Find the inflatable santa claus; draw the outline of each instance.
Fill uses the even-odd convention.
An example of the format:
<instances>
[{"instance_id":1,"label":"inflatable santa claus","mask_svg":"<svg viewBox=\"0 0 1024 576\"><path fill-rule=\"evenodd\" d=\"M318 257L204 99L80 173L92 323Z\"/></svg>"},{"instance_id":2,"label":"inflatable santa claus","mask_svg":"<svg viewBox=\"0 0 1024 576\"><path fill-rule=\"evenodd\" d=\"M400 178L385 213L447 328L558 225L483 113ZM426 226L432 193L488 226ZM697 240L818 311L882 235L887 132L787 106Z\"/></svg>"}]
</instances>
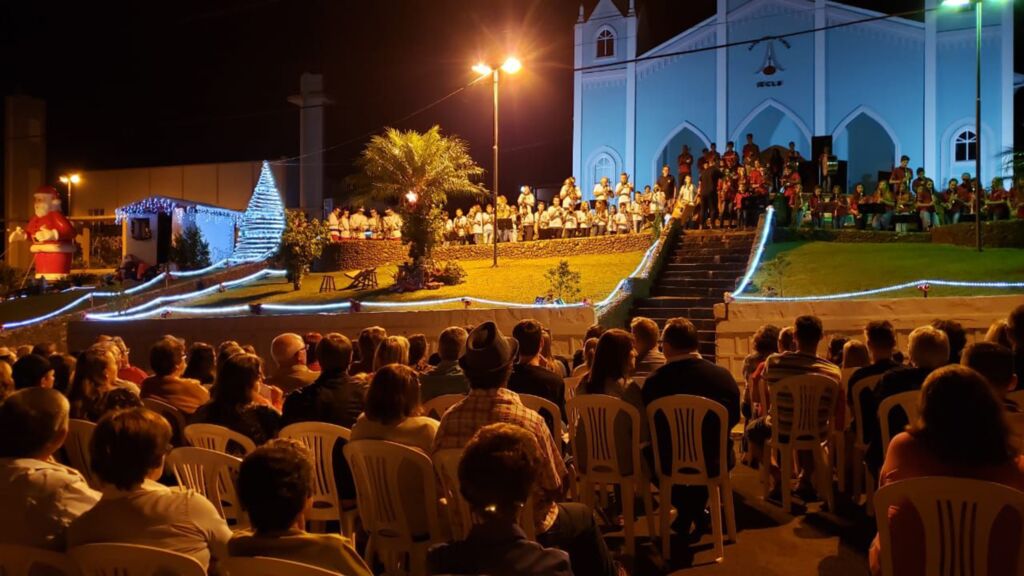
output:
<instances>
[{"instance_id":1,"label":"inflatable santa claus","mask_svg":"<svg viewBox=\"0 0 1024 576\"><path fill-rule=\"evenodd\" d=\"M61 206L57 191L53 187L41 186L34 195L34 215L29 221L25 229L28 237L33 243L29 251L33 253L37 278L52 280L64 279L70 272L72 260L75 250L74 241L75 233L73 225L61 212Z\"/></svg>"}]
</instances>

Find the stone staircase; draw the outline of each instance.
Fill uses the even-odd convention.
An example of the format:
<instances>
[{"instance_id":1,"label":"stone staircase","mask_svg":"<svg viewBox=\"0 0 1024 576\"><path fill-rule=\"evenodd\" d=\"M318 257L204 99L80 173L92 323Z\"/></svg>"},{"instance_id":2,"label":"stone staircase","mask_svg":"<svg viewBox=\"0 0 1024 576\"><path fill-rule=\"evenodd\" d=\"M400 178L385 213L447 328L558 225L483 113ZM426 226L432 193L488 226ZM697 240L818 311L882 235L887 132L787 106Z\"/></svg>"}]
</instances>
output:
<instances>
[{"instance_id":1,"label":"stone staircase","mask_svg":"<svg viewBox=\"0 0 1024 576\"><path fill-rule=\"evenodd\" d=\"M723 302L724 293L733 290L744 273L754 238L754 232L706 231L684 231L676 241L662 271L653 284L650 298L636 300L631 315L649 317L662 326L669 318L684 317L690 319L699 331L701 341L700 354L711 361L715 361L715 325L713 305Z\"/></svg>"}]
</instances>

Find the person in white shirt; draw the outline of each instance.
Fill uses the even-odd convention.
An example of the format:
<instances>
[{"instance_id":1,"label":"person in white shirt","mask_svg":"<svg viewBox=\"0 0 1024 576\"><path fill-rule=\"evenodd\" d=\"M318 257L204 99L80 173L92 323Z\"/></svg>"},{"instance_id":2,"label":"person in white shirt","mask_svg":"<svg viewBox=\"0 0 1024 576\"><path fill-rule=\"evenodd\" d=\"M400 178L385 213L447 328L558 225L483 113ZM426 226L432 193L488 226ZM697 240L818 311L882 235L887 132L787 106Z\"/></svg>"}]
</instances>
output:
<instances>
[{"instance_id":1,"label":"person in white shirt","mask_svg":"<svg viewBox=\"0 0 1024 576\"><path fill-rule=\"evenodd\" d=\"M340 239L349 239L352 237L349 210L343 210L339 220L339 235Z\"/></svg>"},{"instance_id":2,"label":"person in white shirt","mask_svg":"<svg viewBox=\"0 0 1024 576\"><path fill-rule=\"evenodd\" d=\"M629 233L631 228L629 215L630 203L626 202L625 204L619 204L617 212L615 215L614 220L617 234L625 234Z\"/></svg>"},{"instance_id":3,"label":"person in white shirt","mask_svg":"<svg viewBox=\"0 0 1024 576\"><path fill-rule=\"evenodd\" d=\"M629 182L627 173L624 172L620 174L620 181L615 185L614 194L617 199L617 203L621 206L624 200L627 204L631 200L634 189L633 183Z\"/></svg>"},{"instance_id":4,"label":"person in white shirt","mask_svg":"<svg viewBox=\"0 0 1024 576\"><path fill-rule=\"evenodd\" d=\"M582 203L577 206L576 216L578 231L578 236L583 237L590 236L591 232L591 224L589 211L586 209L587 205Z\"/></svg>"},{"instance_id":5,"label":"person in white shirt","mask_svg":"<svg viewBox=\"0 0 1024 576\"><path fill-rule=\"evenodd\" d=\"M188 555L207 568L212 558L227 558L227 544L233 534L212 503L200 494L190 490L171 489L156 482L163 474L165 456L169 451L172 432L170 426L162 416L145 408L135 408L109 413L99 421L92 437L92 470L103 484L103 496L94 507L70 523L67 535L68 547L94 543L123 543L150 546Z\"/></svg>"},{"instance_id":6,"label":"person in white shirt","mask_svg":"<svg viewBox=\"0 0 1024 576\"><path fill-rule=\"evenodd\" d=\"M608 202L608 201L612 194L609 179L606 177L602 177L599 182L594 186L593 195L596 202Z\"/></svg>"},{"instance_id":7,"label":"person in white shirt","mask_svg":"<svg viewBox=\"0 0 1024 576\"><path fill-rule=\"evenodd\" d=\"M522 235L523 241L530 241L534 240L536 220L530 206L523 204L520 209L521 219Z\"/></svg>"},{"instance_id":8,"label":"person in white shirt","mask_svg":"<svg viewBox=\"0 0 1024 576\"><path fill-rule=\"evenodd\" d=\"M563 231L563 216L562 209L556 205L552 205L549 209L549 237L553 239L561 238Z\"/></svg>"},{"instance_id":9,"label":"person in white shirt","mask_svg":"<svg viewBox=\"0 0 1024 576\"><path fill-rule=\"evenodd\" d=\"M549 228L550 222L550 214L547 209L544 202L539 202L536 216L538 231L538 239L544 240L550 238L550 232Z\"/></svg>"},{"instance_id":10,"label":"person in white shirt","mask_svg":"<svg viewBox=\"0 0 1024 576\"><path fill-rule=\"evenodd\" d=\"M456 210L456 214L454 220L454 226L457 236L459 244L467 244L467 236L470 230L470 226L469 219L464 214L461 208Z\"/></svg>"},{"instance_id":11,"label":"person in white shirt","mask_svg":"<svg viewBox=\"0 0 1024 576\"><path fill-rule=\"evenodd\" d=\"M607 234L612 235L617 233L617 225L616 220L618 213L617 207L614 205L610 205L608 208L607 219L607 223L606 230Z\"/></svg>"},{"instance_id":12,"label":"person in white shirt","mask_svg":"<svg viewBox=\"0 0 1024 576\"><path fill-rule=\"evenodd\" d=\"M570 208L566 210L563 210L563 238L572 238L576 236L577 228L576 212Z\"/></svg>"},{"instance_id":13,"label":"person in white shirt","mask_svg":"<svg viewBox=\"0 0 1024 576\"><path fill-rule=\"evenodd\" d=\"M457 236L455 232L454 224L454 220L451 218L447 218L445 222L444 231L444 245L451 245L457 241Z\"/></svg>"},{"instance_id":14,"label":"person in white shirt","mask_svg":"<svg viewBox=\"0 0 1024 576\"><path fill-rule=\"evenodd\" d=\"M486 208L481 217L482 221L483 239L484 243L488 245L492 244L494 240L494 208L491 204L487 204Z\"/></svg>"},{"instance_id":15,"label":"person in white shirt","mask_svg":"<svg viewBox=\"0 0 1024 576\"><path fill-rule=\"evenodd\" d=\"M328 230L331 241L336 243L340 238L340 207L334 207L328 216Z\"/></svg>"},{"instance_id":16,"label":"person in white shirt","mask_svg":"<svg viewBox=\"0 0 1024 576\"><path fill-rule=\"evenodd\" d=\"M468 217L471 223L472 231L473 243L478 245L483 243L483 211L479 205L475 205L470 208L470 211Z\"/></svg>"},{"instance_id":17,"label":"person in white shirt","mask_svg":"<svg viewBox=\"0 0 1024 576\"><path fill-rule=\"evenodd\" d=\"M630 213L632 221L632 231L639 234L642 228L645 215L644 205L639 200L630 204Z\"/></svg>"},{"instance_id":18,"label":"person in white shirt","mask_svg":"<svg viewBox=\"0 0 1024 576\"><path fill-rule=\"evenodd\" d=\"M565 179L561 188L560 189L558 197L560 200L569 197L571 198L573 195L575 186L575 182L573 176Z\"/></svg>"},{"instance_id":19,"label":"person in white shirt","mask_svg":"<svg viewBox=\"0 0 1024 576\"><path fill-rule=\"evenodd\" d=\"M570 194L561 199L561 206L563 211L568 210L572 210L574 203L573 196L570 192Z\"/></svg>"},{"instance_id":20,"label":"person in white shirt","mask_svg":"<svg viewBox=\"0 0 1024 576\"><path fill-rule=\"evenodd\" d=\"M365 232L369 224L369 222L365 214L365 209L360 206L350 218L350 223L352 238L359 240L365 239Z\"/></svg>"},{"instance_id":21,"label":"person in white shirt","mask_svg":"<svg viewBox=\"0 0 1024 576\"><path fill-rule=\"evenodd\" d=\"M48 388L32 387L13 393L0 407L0 507L3 517L0 527L0 544L12 544L59 551L64 551L67 525L93 507L100 499L101 494L92 489L79 471L56 462L53 457L63 444L68 434L69 402L59 391Z\"/></svg>"},{"instance_id":22,"label":"person in white shirt","mask_svg":"<svg viewBox=\"0 0 1024 576\"><path fill-rule=\"evenodd\" d=\"M609 219L608 208L606 204L600 201L597 205L594 211L593 219L595 235L602 236L606 234Z\"/></svg>"},{"instance_id":23,"label":"person in white shirt","mask_svg":"<svg viewBox=\"0 0 1024 576\"><path fill-rule=\"evenodd\" d=\"M368 221L367 228L369 232L368 237L370 239L378 239L382 237L381 233L382 229L381 219L376 209L371 209Z\"/></svg>"},{"instance_id":24,"label":"person in white shirt","mask_svg":"<svg viewBox=\"0 0 1024 576\"><path fill-rule=\"evenodd\" d=\"M525 185L521 187L521 191L516 204L521 207L526 206L530 207L532 210L535 205L536 199L531 188Z\"/></svg>"},{"instance_id":25,"label":"person in white shirt","mask_svg":"<svg viewBox=\"0 0 1024 576\"><path fill-rule=\"evenodd\" d=\"M383 227L386 232L385 237L400 240L402 236L401 228L402 228L402 218L390 208L387 208L383 220Z\"/></svg>"},{"instance_id":26,"label":"person in white shirt","mask_svg":"<svg viewBox=\"0 0 1024 576\"><path fill-rule=\"evenodd\" d=\"M680 212L680 221L684 228L689 228L694 215L696 196L696 188L693 183L691 175L686 174L677 194L677 204Z\"/></svg>"}]
</instances>

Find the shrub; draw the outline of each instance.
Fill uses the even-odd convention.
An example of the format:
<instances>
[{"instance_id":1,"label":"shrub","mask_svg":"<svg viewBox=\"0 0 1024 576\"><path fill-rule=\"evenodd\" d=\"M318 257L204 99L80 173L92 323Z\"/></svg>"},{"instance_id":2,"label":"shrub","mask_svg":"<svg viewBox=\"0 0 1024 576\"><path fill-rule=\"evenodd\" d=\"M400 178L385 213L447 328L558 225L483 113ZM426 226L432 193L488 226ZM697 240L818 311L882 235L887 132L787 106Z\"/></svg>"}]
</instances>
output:
<instances>
[{"instance_id":1,"label":"shrub","mask_svg":"<svg viewBox=\"0 0 1024 576\"><path fill-rule=\"evenodd\" d=\"M175 238L169 252L169 260L177 265L179 270L193 270L208 267L211 263L210 250L209 245L203 237L201 232L195 224L191 224L186 227Z\"/></svg>"},{"instance_id":2,"label":"shrub","mask_svg":"<svg viewBox=\"0 0 1024 576\"><path fill-rule=\"evenodd\" d=\"M545 273L545 277L548 281L550 285L550 296L556 300L560 300L564 302L569 302L578 299L581 292L580 285L581 274L578 272L571 270L568 260L561 260L557 266L551 268Z\"/></svg>"},{"instance_id":3,"label":"shrub","mask_svg":"<svg viewBox=\"0 0 1024 576\"><path fill-rule=\"evenodd\" d=\"M465 282L467 274L464 268L457 262L449 261L439 268L435 276L436 280L446 285L457 285Z\"/></svg>"},{"instance_id":4,"label":"shrub","mask_svg":"<svg viewBox=\"0 0 1024 576\"><path fill-rule=\"evenodd\" d=\"M279 260L287 272L288 279L293 282L293 286L295 290L301 289L302 277L308 273L313 262L320 257L327 242L328 234L325 223L317 218L310 219L300 210L288 210L286 227L282 235L279 256Z\"/></svg>"}]
</instances>

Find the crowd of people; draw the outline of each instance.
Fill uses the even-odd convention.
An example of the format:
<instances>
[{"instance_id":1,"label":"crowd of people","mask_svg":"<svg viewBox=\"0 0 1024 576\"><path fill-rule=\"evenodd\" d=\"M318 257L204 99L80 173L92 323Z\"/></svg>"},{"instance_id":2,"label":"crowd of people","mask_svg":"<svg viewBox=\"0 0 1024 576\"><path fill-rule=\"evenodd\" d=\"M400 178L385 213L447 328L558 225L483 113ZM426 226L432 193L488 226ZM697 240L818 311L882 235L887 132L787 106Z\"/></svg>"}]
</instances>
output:
<instances>
[{"instance_id":1,"label":"crowd of people","mask_svg":"<svg viewBox=\"0 0 1024 576\"><path fill-rule=\"evenodd\" d=\"M538 396L554 403L566 418L566 398L597 393L618 398L641 412L661 398L682 394L707 398L724 406L730 431L742 421L746 432L740 457L750 466L769 466L775 494L792 487L807 500L814 499L813 461L801 458L795 479L763 450L772 428L771 391L786 378L807 374L827 376L835 402L831 418L840 432L860 428L869 440L865 462L880 487L910 477L945 476L985 479L1024 491L1024 460L1014 427L1020 424L1021 408L1008 398L1024 371L1024 304L991 328L985 340L969 344L959 323L939 320L912 331L906 353L898 350L895 330L888 320L869 322L861 340L834 337L823 347L824 329L818 317L801 316L785 329L766 324L755 333L740 383L729 371L701 357L698 329L686 318L669 319L661 330L651 318L635 317L627 330L592 326L571 357L552 353L552 333L536 320L521 320L507 337L493 322L442 330L433 353L426 335L389 335L384 327L366 327L354 342L339 333L280 334L270 343L274 367L265 366L251 347L231 340L215 345L164 336L149 348L149 372L136 367L122 338L104 337L74 356L58 352L54 344L0 351L0 488L0 542L60 551L90 542L133 543L184 553L208 567L229 556L270 556L314 565L344 574L375 573L356 550L359 539L305 532L304 512L310 509L315 474L313 456L300 443L278 437L282 427L299 422L327 422L351 429L351 441L388 440L432 456L442 449L462 449L457 476L474 521L466 539L434 545L427 557L432 574L543 574L612 576L626 573L602 535L601 524L616 524L620 495L595 509L567 497L571 474L585 466L586 454L572 454L572 443L555 434L552 419L524 406L520 394ZM242 460L236 491L253 527L234 531L212 503L193 491L178 489L163 465L177 434L165 417L142 406L147 397L169 404L190 422L221 425L247 437L258 447L249 453L230 447ZM702 486L676 486L656 504L677 509L671 530L690 539L709 530L708 491ZM895 422L898 433L883 453L875 409L887 396L920 389L920 418ZM60 463L71 418L96 423L90 445L92 486L80 471ZM617 433L616 442L642 444L642 471L653 485L666 470L655 469L654 446L667 451L668 421L642 419L640 439ZM716 452L718 423L705 421L703 451L710 470L726 473L737 464L730 436L726 455ZM921 573L920 537L901 536L900 574ZM342 508L356 506L356 488L343 456L333 458ZM465 396L437 418L424 414L423 403L448 393ZM531 505L536 539L528 539L517 518L523 506ZM855 402L853 392L858 380L880 376L878 385ZM913 516L905 512L894 515L894 527L913 535ZM429 529L425 517L413 513L406 520L415 534ZM869 557L875 573L880 543L876 542ZM854 403L866 407L863 418L851 413ZM423 481L410 475L411 487Z\"/></svg>"},{"instance_id":2,"label":"crowd of people","mask_svg":"<svg viewBox=\"0 0 1024 576\"><path fill-rule=\"evenodd\" d=\"M776 146L764 153L749 133L740 152L730 140L721 154L714 143L695 156L685 144L678 155L676 173L666 164L655 182L638 190L626 172L613 185L606 176L595 184L590 199L586 201L574 177L569 177L549 202L540 201L529 186L522 187L514 205L504 196L498 196L497 205L484 204L444 214L438 228L442 230L446 244L482 244L579 237L640 232L645 229L660 229L665 214L676 213L687 228L724 227L745 229L754 226L767 207L773 205L778 225L907 231L912 227L919 231L978 218L975 197L980 193L980 215L985 220L1024 218L1024 177L1007 191L1002 177L993 178L987 190L969 172L939 188L921 166L914 171L907 155L869 192L861 182L849 190L834 181L836 161L827 147L813 165L814 178L809 181L802 175L807 161L790 141L786 149ZM353 210L338 208L329 213L328 225L332 239L401 239L402 218L389 207L382 216L374 208L367 217L364 207Z\"/></svg>"}]
</instances>

